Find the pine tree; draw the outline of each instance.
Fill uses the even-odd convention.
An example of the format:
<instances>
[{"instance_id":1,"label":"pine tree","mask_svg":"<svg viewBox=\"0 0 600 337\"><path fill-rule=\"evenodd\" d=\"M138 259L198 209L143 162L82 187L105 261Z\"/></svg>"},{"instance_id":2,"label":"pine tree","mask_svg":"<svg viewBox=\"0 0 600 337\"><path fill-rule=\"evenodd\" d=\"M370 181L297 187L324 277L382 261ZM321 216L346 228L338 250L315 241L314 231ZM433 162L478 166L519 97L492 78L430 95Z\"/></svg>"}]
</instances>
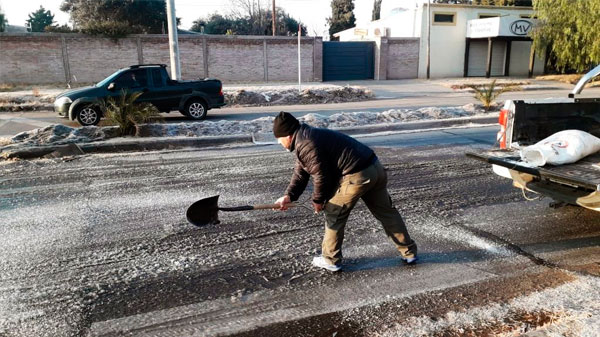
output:
<instances>
[{"instance_id":1,"label":"pine tree","mask_svg":"<svg viewBox=\"0 0 600 337\"><path fill-rule=\"evenodd\" d=\"M30 28L32 32L44 32L47 26L51 26L54 22L54 16L49 10L45 10L41 5L38 10L29 14L29 19L25 21Z\"/></svg>"},{"instance_id":2,"label":"pine tree","mask_svg":"<svg viewBox=\"0 0 600 337\"><path fill-rule=\"evenodd\" d=\"M372 15L372 21L379 20L380 18L381 12L381 8L382 0L374 0L373 10Z\"/></svg>"},{"instance_id":3,"label":"pine tree","mask_svg":"<svg viewBox=\"0 0 600 337\"><path fill-rule=\"evenodd\" d=\"M353 13L354 7L353 0L332 0L331 3L332 13L332 17L328 18L327 21L330 27L329 26L330 40L337 40L332 34L351 28L355 26L355 17Z\"/></svg>"}]
</instances>

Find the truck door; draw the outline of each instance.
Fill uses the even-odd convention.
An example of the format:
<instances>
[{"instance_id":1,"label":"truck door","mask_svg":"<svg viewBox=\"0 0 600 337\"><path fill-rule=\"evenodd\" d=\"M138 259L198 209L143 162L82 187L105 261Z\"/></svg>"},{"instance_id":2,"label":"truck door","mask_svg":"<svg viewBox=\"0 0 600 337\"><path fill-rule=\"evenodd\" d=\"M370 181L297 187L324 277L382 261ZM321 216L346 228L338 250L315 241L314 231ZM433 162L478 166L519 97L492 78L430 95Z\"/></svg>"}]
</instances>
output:
<instances>
[{"instance_id":1,"label":"truck door","mask_svg":"<svg viewBox=\"0 0 600 337\"><path fill-rule=\"evenodd\" d=\"M154 68L150 71L153 90L153 103L160 111L167 112L174 109L177 109L179 102L180 96L177 91L177 87L168 85L168 79L166 71L162 68Z\"/></svg>"},{"instance_id":2,"label":"truck door","mask_svg":"<svg viewBox=\"0 0 600 337\"><path fill-rule=\"evenodd\" d=\"M149 84L148 77L148 73L147 69L136 69L134 70L127 71L122 74L114 81L115 87L110 96L115 98L121 95L124 90L127 94L131 94L135 92L142 92L142 95L135 102L147 102L150 98L148 84Z\"/></svg>"}]
</instances>

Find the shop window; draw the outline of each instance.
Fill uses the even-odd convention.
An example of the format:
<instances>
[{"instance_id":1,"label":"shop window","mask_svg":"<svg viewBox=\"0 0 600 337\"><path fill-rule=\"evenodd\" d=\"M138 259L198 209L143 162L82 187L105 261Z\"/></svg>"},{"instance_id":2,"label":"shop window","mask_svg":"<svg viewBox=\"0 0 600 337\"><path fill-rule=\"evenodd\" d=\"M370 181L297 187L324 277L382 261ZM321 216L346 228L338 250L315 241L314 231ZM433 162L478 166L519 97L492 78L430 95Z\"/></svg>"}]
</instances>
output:
<instances>
[{"instance_id":1,"label":"shop window","mask_svg":"<svg viewBox=\"0 0 600 337\"><path fill-rule=\"evenodd\" d=\"M438 12L434 12L433 15L433 24L436 25L455 25L456 23L456 13Z\"/></svg>"}]
</instances>

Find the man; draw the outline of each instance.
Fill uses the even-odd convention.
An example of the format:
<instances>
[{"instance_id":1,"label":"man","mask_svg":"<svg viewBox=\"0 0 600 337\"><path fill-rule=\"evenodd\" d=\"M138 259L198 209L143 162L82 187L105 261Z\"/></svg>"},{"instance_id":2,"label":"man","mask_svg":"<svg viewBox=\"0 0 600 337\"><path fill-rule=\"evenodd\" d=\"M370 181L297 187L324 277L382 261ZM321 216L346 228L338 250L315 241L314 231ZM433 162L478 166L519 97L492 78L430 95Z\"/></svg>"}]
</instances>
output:
<instances>
[{"instance_id":1,"label":"man","mask_svg":"<svg viewBox=\"0 0 600 337\"><path fill-rule=\"evenodd\" d=\"M371 212L382 224L386 233L396 246L404 263L416 263L417 246L410 237L400 214L392 204L387 188L387 174L372 149L348 136L332 130L316 128L301 123L288 112L282 112L274 119L273 132L278 141L285 149L296 154L296 161L293 175L284 195L276 201L281 210L286 210L289 203L297 200L306 188L309 178L312 176L314 188L312 199L313 206L316 213L324 211L326 223L321 256L313 258L312 265L331 271L341 270L342 254L342 244L344 237L344 229L350 213L358 200L362 199Z\"/></svg>"}]
</instances>

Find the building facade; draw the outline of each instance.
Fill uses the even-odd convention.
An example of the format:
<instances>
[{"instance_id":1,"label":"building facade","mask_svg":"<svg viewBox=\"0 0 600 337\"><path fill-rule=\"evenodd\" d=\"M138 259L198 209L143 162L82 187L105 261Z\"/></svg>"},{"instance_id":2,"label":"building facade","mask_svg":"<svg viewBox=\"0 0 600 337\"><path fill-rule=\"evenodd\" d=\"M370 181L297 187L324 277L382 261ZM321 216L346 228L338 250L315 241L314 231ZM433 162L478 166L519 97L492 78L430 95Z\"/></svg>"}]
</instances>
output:
<instances>
[{"instance_id":1,"label":"building facade","mask_svg":"<svg viewBox=\"0 0 600 337\"><path fill-rule=\"evenodd\" d=\"M365 41L386 38L419 38L419 47L418 78L431 78L481 76L528 76L544 73L544 55L535 55L532 50L532 42L529 34L536 20L532 19L534 12L531 7L480 6L453 4L431 4L398 0L396 1L383 1L381 19L360 27L356 27L334 34L342 41Z\"/></svg>"}]
</instances>

